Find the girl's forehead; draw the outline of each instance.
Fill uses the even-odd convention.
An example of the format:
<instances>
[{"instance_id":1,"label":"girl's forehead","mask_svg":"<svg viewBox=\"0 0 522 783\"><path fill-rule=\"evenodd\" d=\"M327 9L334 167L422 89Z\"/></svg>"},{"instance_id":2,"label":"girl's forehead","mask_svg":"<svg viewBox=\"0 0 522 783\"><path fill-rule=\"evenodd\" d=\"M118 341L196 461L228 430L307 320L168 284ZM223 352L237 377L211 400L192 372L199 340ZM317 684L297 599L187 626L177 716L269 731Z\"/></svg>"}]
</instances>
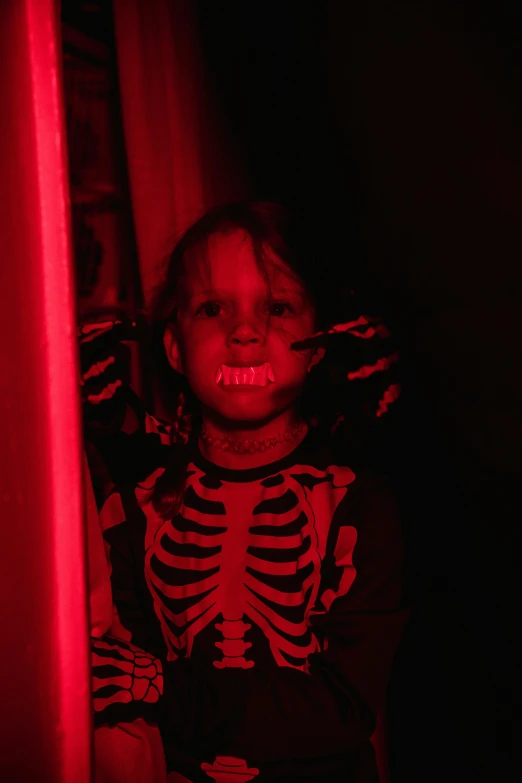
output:
<instances>
[{"instance_id":1,"label":"girl's forehead","mask_svg":"<svg viewBox=\"0 0 522 783\"><path fill-rule=\"evenodd\" d=\"M213 234L191 259L187 259L186 279L189 289L208 288L224 288L229 289L265 287L278 288L302 288L300 280L287 264L268 247L264 249L262 266L260 267L249 235L242 231L237 230L224 234Z\"/></svg>"}]
</instances>

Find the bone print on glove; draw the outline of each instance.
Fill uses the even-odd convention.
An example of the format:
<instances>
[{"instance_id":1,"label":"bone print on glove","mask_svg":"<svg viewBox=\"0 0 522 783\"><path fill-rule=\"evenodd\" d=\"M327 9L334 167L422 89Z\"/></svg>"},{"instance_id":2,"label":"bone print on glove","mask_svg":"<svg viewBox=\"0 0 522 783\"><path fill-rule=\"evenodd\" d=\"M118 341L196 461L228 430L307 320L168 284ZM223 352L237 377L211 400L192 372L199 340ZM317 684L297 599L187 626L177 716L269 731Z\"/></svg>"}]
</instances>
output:
<instances>
[{"instance_id":1,"label":"bone print on glove","mask_svg":"<svg viewBox=\"0 0 522 783\"><path fill-rule=\"evenodd\" d=\"M161 662L152 655L129 643L108 637L100 639L91 638L93 706L95 714L95 723L99 725L108 723L113 724L143 717L157 722L161 697L163 693L163 675Z\"/></svg>"},{"instance_id":2,"label":"bone print on glove","mask_svg":"<svg viewBox=\"0 0 522 783\"><path fill-rule=\"evenodd\" d=\"M321 347L326 349L326 356L313 372L318 376L323 375L318 385L328 387L330 395L330 409L336 408L336 420L333 429L342 421L347 410L354 408L354 401L358 400L361 410L371 418L381 418L398 398L401 390L398 373L399 355L389 330L379 318L364 315L358 315L345 322L337 324L326 330L315 333L305 340L292 344L292 349L297 351ZM319 404L316 418L321 418L323 405Z\"/></svg>"},{"instance_id":3,"label":"bone print on glove","mask_svg":"<svg viewBox=\"0 0 522 783\"><path fill-rule=\"evenodd\" d=\"M144 320L135 320L126 319L82 324L77 333L80 357L82 401L85 415L96 416L114 400L123 386L128 385L130 378L130 349L123 343L142 339L147 333L147 327Z\"/></svg>"}]
</instances>

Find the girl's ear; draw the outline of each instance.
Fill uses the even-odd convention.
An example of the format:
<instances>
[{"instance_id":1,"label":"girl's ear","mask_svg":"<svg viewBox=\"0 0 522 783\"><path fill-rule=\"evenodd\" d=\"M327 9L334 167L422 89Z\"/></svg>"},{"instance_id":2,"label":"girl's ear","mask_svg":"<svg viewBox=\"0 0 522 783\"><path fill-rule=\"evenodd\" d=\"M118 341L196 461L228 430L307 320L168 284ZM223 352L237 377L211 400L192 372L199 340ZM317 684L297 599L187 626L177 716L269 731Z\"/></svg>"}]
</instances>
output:
<instances>
[{"instance_id":1,"label":"girl's ear","mask_svg":"<svg viewBox=\"0 0 522 783\"><path fill-rule=\"evenodd\" d=\"M323 347L319 347L314 350L312 354L309 362L308 371L309 371L323 359L327 350Z\"/></svg>"},{"instance_id":2,"label":"girl's ear","mask_svg":"<svg viewBox=\"0 0 522 783\"><path fill-rule=\"evenodd\" d=\"M183 374L184 372L180 348L176 332L176 326L173 324L169 324L165 330L163 340L167 358L170 364L178 373Z\"/></svg>"}]
</instances>

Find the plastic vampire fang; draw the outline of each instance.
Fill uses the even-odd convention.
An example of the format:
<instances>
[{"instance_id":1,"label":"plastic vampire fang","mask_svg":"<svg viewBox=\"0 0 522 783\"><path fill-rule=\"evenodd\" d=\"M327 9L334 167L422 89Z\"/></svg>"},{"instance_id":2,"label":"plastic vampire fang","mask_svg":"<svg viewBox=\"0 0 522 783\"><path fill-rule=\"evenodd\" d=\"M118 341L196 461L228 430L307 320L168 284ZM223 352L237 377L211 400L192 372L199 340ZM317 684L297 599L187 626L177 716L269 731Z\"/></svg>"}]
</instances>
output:
<instances>
[{"instance_id":1,"label":"plastic vampire fang","mask_svg":"<svg viewBox=\"0 0 522 783\"><path fill-rule=\"evenodd\" d=\"M275 377L273 369L269 361L259 366L241 367L232 367L222 364L217 369L215 380L216 384L222 382L224 386L235 385L253 385L265 387L270 382L275 382Z\"/></svg>"}]
</instances>

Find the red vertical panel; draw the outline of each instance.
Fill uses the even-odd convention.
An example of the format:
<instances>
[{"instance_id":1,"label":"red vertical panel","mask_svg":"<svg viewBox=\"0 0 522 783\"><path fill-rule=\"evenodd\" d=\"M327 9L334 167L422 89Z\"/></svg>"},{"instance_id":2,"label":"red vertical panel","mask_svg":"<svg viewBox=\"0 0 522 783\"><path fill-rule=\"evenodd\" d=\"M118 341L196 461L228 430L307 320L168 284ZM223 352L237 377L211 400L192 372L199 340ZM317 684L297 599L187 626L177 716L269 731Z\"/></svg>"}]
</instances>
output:
<instances>
[{"instance_id":1,"label":"red vertical panel","mask_svg":"<svg viewBox=\"0 0 522 783\"><path fill-rule=\"evenodd\" d=\"M197 25L195 4L189 0L113 0L114 17L123 123L131 190L133 214L144 298L147 303L157 282L158 264L172 249L173 243L189 225L213 205L243 198L247 192L244 172L232 149L205 67Z\"/></svg>"},{"instance_id":2,"label":"red vertical panel","mask_svg":"<svg viewBox=\"0 0 522 783\"><path fill-rule=\"evenodd\" d=\"M2 102L0 129L0 230L2 253L0 264L0 348L3 365L0 374L0 495L1 499L0 596L2 607L0 755L1 780L85 783L90 780L90 719L85 562L81 497L81 454L74 329L74 311L67 201L67 173L65 163L55 0L5 0L0 5L0 79Z\"/></svg>"}]
</instances>

